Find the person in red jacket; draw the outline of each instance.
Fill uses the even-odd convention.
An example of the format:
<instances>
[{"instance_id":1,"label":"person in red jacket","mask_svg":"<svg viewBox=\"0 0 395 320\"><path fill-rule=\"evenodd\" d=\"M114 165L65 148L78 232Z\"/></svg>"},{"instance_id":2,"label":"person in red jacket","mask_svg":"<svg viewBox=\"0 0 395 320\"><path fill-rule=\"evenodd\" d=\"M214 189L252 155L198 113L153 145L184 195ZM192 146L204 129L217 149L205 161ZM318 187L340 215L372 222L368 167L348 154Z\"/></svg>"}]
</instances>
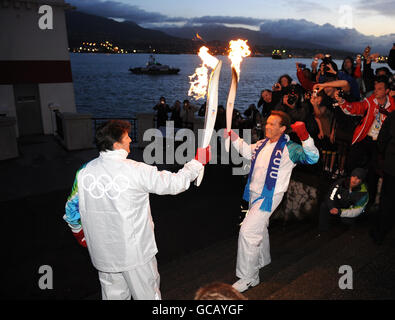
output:
<instances>
[{"instance_id":1,"label":"person in red jacket","mask_svg":"<svg viewBox=\"0 0 395 320\"><path fill-rule=\"evenodd\" d=\"M377 190L377 183L379 178L377 165L378 161L377 140L382 124L390 112L395 110L395 99L389 95L390 90L387 77L383 76L376 78L374 93L369 97L359 102L348 102L338 95L338 92L334 93L340 107L347 115L364 116L353 132L352 143L348 159L348 171L350 172L357 167L362 167L368 170L367 182L370 195L369 206L374 203Z\"/></svg>"}]
</instances>

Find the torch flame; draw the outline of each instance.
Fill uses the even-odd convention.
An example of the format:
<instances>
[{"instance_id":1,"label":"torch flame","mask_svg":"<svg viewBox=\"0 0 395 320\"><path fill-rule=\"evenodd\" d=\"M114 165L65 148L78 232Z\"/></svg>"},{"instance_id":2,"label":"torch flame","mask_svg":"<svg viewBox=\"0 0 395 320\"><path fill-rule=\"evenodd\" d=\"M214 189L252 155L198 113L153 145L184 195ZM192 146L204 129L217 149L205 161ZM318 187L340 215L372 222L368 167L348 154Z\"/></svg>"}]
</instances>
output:
<instances>
[{"instance_id":1,"label":"torch flame","mask_svg":"<svg viewBox=\"0 0 395 320\"><path fill-rule=\"evenodd\" d=\"M189 76L191 85L188 92L188 96L193 96L196 100L204 98L206 95L208 84L208 67L214 70L219 61L218 59L208 53L208 48L204 46L200 48L198 55L202 59L202 63L201 67L195 69L195 73L191 76Z\"/></svg>"},{"instance_id":2,"label":"torch flame","mask_svg":"<svg viewBox=\"0 0 395 320\"><path fill-rule=\"evenodd\" d=\"M231 40L229 44L230 46L229 58L232 62L231 66L236 70L239 80L240 74L240 65L244 57L250 56L251 52L247 43L248 40L244 40L238 39L240 40Z\"/></svg>"},{"instance_id":3,"label":"torch flame","mask_svg":"<svg viewBox=\"0 0 395 320\"><path fill-rule=\"evenodd\" d=\"M203 38L197 33L196 34L196 38L204 42L205 42Z\"/></svg>"}]
</instances>

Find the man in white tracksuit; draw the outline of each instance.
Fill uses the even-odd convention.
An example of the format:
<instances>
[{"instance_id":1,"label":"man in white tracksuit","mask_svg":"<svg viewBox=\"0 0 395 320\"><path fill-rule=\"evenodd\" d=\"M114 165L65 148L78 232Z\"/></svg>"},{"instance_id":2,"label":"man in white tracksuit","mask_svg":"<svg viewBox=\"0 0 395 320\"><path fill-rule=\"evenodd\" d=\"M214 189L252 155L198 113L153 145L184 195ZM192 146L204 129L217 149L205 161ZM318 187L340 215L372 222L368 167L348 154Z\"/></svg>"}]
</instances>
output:
<instances>
[{"instance_id":1,"label":"man in white tracksuit","mask_svg":"<svg viewBox=\"0 0 395 320\"><path fill-rule=\"evenodd\" d=\"M130 149L131 140L129 136L130 126L129 121L111 120L100 127L97 131L96 138L100 156L80 168L77 173L71 193L66 204L66 213L63 218L71 228L75 237L82 246L87 247L94 267L98 270L103 299L126 299L145 300L162 299L159 287L160 280L155 256L158 251L155 240L154 227L150 210L149 193L155 193L160 195L169 194L175 195L188 189L192 181L196 179L203 166L210 160L210 148L199 149L195 159L185 164L183 168L176 173L165 171L159 171L153 166L127 159Z\"/></svg>"},{"instance_id":2,"label":"man in white tracksuit","mask_svg":"<svg viewBox=\"0 0 395 320\"><path fill-rule=\"evenodd\" d=\"M288 187L292 171L297 163L308 164L315 164L319 158L319 152L307 131L303 122L297 122L291 126L289 116L282 111L272 111L265 127L266 138L250 146L233 131L228 133L235 148L246 158L252 160L249 178L244 194L244 199L250 203L248 213L242 223L239 235L236 274L239 279L233 286L237 291L242 292L259 283L259 269L271 263L268 227L270 217L280 203ZM289 136L285 134L291 128L296 132L302 142L302 146L289 140Z\"/></svg>"}]
</instances>

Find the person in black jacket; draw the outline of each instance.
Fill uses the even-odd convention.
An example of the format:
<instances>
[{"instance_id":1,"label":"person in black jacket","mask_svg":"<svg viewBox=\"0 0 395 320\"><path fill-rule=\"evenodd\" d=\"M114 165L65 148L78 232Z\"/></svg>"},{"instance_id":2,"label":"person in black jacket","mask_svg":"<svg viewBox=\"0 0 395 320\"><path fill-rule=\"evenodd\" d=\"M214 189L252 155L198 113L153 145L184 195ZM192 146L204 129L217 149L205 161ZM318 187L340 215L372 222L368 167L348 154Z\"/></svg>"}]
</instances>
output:
<instances>
[{"instance_id":1,"label":"person in black jacket","mask_svg":"<svg viewBox=\"0 0 395 320\"><path fill-rule=\"evenodd\" d=\"M381 167L383 171L383 182L380 197L380 202L377 220L371 231L371 235L376 244L380 244L383 242L386 236L393 226L395 218L395 198L394 194L395 186L395 111L392 111L383 123L377 141L378 150L381 158Z\"/></svg>"},{"instance_id":2,"label":"person in black jacket","mask_svg":"<svg viewBox=\"0 0 395 320\"><path fill-rule=\"evenodd\" d=\"M395 70L395 44L394 42L393 46L390 51L388 57L388 63L389 67L393 70Z\"/></svg>"},{"instance_id":3,"label":"person in black jacket","mask_svg":"<svg viewBox=\"0 0 395 320\"><path fill-rule=\"evenodd\" d=\"M160 101L152 108L156 111L157 111L157 128L161 127L162 126L166 126L166 122L168 119L168 113L172 112L169 106L166 102L166 100L164 96L160 97Z\"/></svg>"},{"instance_id":4,"label":"person in black jacket","mask_svg":"<svg viewBox=\"0 0 395 320\"><path fill-rule=\"evenodd\" d=\"M362 214L369 199L369 193L366 184L363 182L366 176L366 171L361 168L355 168L352 172L350 177L337 180L336 183L332 185L320 208L319 223L319 232L324 232L328 230L334 220L339 220L341 219L348 222Z\"/></svg>"}]
</instances>

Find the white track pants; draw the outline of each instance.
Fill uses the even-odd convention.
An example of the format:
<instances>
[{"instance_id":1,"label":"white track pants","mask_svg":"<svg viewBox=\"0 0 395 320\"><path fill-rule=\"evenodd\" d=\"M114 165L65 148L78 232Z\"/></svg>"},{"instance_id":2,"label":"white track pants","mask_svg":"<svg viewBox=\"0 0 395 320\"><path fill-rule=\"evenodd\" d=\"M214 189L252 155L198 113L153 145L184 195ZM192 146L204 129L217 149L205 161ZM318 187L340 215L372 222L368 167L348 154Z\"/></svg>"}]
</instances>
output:
<instances>
[{"instance_id":1,"label":"white track pants","mask_svg":"<svg viewBox=\"0 0 395 320\"><path fill-rule=\"evenodd\" d=\"M155 256L150 262L144 265L125 272L115 273L108 273L99 271L99 279L101 284L102 294L102 300L130 300L132 296L134 300L161 300L161 294L159 289L160 281L160 276L157 269L157 262Z\"/></svg>"},{"instance_id":2,"label":"white track pants","mask_svg":"<svg viewBox=\"0 0 395 320\"><path fill-rule=\"evenodd\" d=\"M269 218L281 202L284 193L274 194L271 213L260 210L263 199L256 202L251 206L254 196L252 196L248 213L244 219L239 233L238 244L238 248L236 270L236 276L242 279L255 279L259 274L259 269L267 265L271 262L270 250L269 233L268 234Z\"/></svg>"}]
</instances>

